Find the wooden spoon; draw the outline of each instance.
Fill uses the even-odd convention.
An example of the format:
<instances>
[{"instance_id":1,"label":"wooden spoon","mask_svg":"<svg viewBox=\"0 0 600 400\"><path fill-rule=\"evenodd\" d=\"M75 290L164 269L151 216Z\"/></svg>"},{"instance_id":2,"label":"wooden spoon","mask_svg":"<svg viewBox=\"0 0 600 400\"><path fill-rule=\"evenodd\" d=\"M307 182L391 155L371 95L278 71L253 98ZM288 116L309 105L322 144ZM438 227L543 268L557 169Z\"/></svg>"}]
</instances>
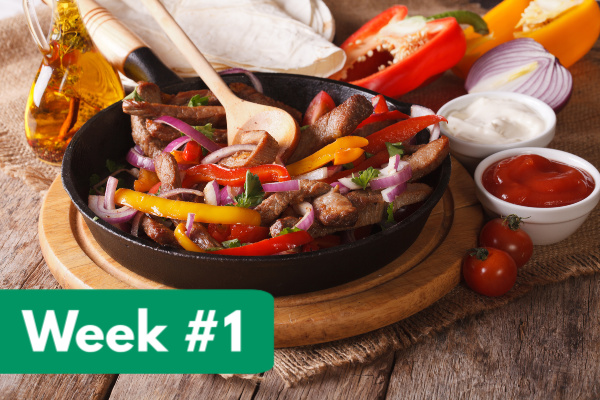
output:
<instances>
[{"instance_id":1,"label":"wooden spoon","mask_svg":"<svg viewBox=\"0 0 600 400\"><path fill-rule=\"evenodd\" d=\"M299 127L297 122L290 114L279 108L257 104L238 98L230 89L197 48L165 8L159 0L142 0L143 3L174 44L192 65L196 72L225 108L226 113L228 144L237 144L239 140L238 133L242 131L255 130L265 130L279 143L281 159L286 160L294 150L299 137Z\"/></svg>"}]
</instances>

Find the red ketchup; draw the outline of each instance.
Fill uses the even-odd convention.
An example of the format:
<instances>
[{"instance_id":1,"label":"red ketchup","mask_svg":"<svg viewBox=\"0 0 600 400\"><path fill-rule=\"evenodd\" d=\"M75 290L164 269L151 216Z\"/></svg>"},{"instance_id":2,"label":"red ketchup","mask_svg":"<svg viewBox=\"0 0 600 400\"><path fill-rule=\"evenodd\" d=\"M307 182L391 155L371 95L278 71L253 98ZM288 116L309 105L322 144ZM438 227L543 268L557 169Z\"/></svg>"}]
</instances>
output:
<instances>
[{"instance_id":1,"label":"red ketchup","mask_svg":"<svg viewBox=\"0 0 600 400\"><path fill-rule=\"evenodd\" d=\"M507 158L489 166L482 175L482 182L485 189L496 197L511 203L524 206L546 208L563 206L575 203L584 199L591 194L595 186L593 178L587 172L553 160L549 160L539 155L528 154Z\"/></svg>"}]
</instances>

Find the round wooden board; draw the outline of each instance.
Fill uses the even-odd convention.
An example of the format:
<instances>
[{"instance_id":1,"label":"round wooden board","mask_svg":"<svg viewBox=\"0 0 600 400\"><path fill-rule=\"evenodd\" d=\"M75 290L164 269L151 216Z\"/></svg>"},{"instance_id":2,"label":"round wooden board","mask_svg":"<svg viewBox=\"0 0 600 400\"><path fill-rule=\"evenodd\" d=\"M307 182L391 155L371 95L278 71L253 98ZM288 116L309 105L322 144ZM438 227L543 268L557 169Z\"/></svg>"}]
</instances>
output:
<instances>
[{"instance_id":1,"label":"round wooden board","mask_svg":"<svg viewBox=\"0 0 600 400\"><path fill-rule=\"evenodd\" d=\"M462 166L453 160L452 173L449 188L431 214L422 232L413 245L398 259L381 269L356 281L318 292L275 298L275 348L321 343L341 339L372 331L405 318L429 306L450 291L460 281L460 263L465 250L475 246L478 232L483 221L483 214L475 196L474 183ZM59 179L52 184L43 202L39 222L39 233L42 252L50 270L63 288L140 289L170 288L131 272L119 264L103 251L94 239L81 216L72 204Z\"/></svg>"}]
</instances>

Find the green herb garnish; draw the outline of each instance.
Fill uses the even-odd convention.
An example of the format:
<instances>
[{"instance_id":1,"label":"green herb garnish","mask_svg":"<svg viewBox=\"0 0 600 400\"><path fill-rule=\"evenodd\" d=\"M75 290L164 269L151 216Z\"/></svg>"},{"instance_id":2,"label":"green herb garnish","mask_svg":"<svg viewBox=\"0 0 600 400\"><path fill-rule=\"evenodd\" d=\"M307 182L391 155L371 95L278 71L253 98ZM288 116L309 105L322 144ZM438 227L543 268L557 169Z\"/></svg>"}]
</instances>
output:
<instances>
[{"instance_id":1,"label":"green herb garnish","mask_svg":"<svg viewBox=\"0 0 600 400\"><path fill-rule=\"evenodd\" d=\"M351 162L349 163L343 164L343 168L346 169L350 169L354 168L354 164Z\"/></svg>"},{"instance_id":2,"label":"green herb garnish","mask_svg":"<svg viewBox=\"0 0 600 400\"><path fill-rule=\"evenodd\" d=\"M244 192L236 196L235 195L236 206L241 207L247 208L252 207L259 205L262 201L264 196L264 192L259 179L257 175L253 174L248 170L246 174L246 179L244 185Z\"/></svg>"},{"instance_id":3,"label":"green herb garnish","mask_svg":"<svg viewBox=\"0 0 600 400\"><path fill-rule=\"evenodd\" d=\"M299 128L301 129L299 130L304 131L310 127L310 125L305 125Z\"/></svg>"},{"instance_id":4,"label":"green herb garnish","mask_svg":"<svg viewBox=\"0 0 600 400\"><path fill-rule=\"evenodd\" d=\"M396 222L395 221L394 216L393 203L389 203L388 207L387 208L387 222L392 223Z\"/></svg>"},{"instance_id":5,"label":"green herb garnish","mask_svg":"<svg viewBox=\"0 0 600 400\"><path fill-rule=\"evenodd\" d=\"M385 144L388 151L390 157L397 155L403 156L404 155L404 151L403 144L400 142L396 143L392 143L386 142Z\"/></svg>"},{"instance_id":6,"label":"green herb garnish","mask_svg":"<svg viewBox=\"0 0 600 400\"><path fill-rule=\"evenodd\" d=\"M98 215L97 217L96 215L93 219L93 221L98 221L99 219Z\"/></svg>"},{"instance_id":7,"label":"green herb garnish","mask_svg":"<svg viewBox=\"0 0 600 400\"><path fill-rule=\"evenodd\" d=\"M295 227L287 227L283 229L282 229L278 235L276 236L279 236L291 233L296 232L302 231L302 229Z\"/></svg>"},{"instance_id":8,"label":"green herb garnish","mask_svg":"<svg viewBox=\"0 0 600 400\"><path fill-rule=\"evenodd\" d=\"M210 97L206 96L195 95L189 100L188 105L190 107L204 106L208 105L209 98Z\"/></svg>"},{"instance_id":9,"label":"green herb garnish","mask_svg":"<svg viewBox=\"0 0 600 400\"><path fill-rule=\"evenodd\" d=\"M356 177L352 176L351 181L360 186L364 189L367 187L370 181L378 176L380 172L372 167L370 167L365 170L359 173L360 174Z\"/></svg>"},{"instance_id":10,"label":"green herb garnish","mask_svg":"<svg viewBox=\"0 0 600 400\"><path fill-rule=\"evenodd\" d=\"M108 159L106 161L106 167L111 174L119 170L124 168L124 164L120 164L112 160Z\"/></svg>"},{"instance_id":11,"label":"green herb garnish","mask_svg":"<svg viewBox=\"0 0 600 400\"><path fill-rule=\"evenodd\" d=\"M222 244L224 248L232 248L241 247L242 245L242 244L238 238L230 240L224 241L223 240Z\"/></svg>"},{"instance_id":12,"label":"green herb garnish","mask_svg":"<svg viewBox=\"0 0 600 400\"><path fill-rule=\"evenodd\" d=\"M130 94L123 98L123 100L144 101L138 93L137 90L137 88L135 88Z\"/></svg>"}]
</instances>

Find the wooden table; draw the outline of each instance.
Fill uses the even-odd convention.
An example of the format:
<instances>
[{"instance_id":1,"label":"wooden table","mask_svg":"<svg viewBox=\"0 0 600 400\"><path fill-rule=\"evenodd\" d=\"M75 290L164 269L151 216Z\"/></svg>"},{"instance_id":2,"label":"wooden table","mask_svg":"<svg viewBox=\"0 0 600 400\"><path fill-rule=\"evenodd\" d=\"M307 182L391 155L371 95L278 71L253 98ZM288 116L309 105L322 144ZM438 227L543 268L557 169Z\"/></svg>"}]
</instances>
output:
<instances>
[{"instance_id":1,"label":"wooden table","mask_svg":"<svg viewBox=\"0 0 600 400\"><path fill-rule=\"evenodd\" d=\"M367 366L358 365L330 371L312 381L293 388L286 388L274 372L267 372L259 385L235 378L229 380L210 375L0 375L0 399L169 399L173 398L218 399L326 399L404 399L439 398L444 399L481 398L592 399L600 397L600 274L535 289L527 295L499 309L467 319L407 350L388 355ZM38 242L37 225L41 196L19 181L0 172L0 185L3 195L0 201L0 288L13 289L58 288L42 257ZM344 19L346 23L338 34L346 35L375 13L393 3L389 1L361 3L361 10L343 8L343 1L328 2L337 21Z\"/></svg>"}]
</instances>

